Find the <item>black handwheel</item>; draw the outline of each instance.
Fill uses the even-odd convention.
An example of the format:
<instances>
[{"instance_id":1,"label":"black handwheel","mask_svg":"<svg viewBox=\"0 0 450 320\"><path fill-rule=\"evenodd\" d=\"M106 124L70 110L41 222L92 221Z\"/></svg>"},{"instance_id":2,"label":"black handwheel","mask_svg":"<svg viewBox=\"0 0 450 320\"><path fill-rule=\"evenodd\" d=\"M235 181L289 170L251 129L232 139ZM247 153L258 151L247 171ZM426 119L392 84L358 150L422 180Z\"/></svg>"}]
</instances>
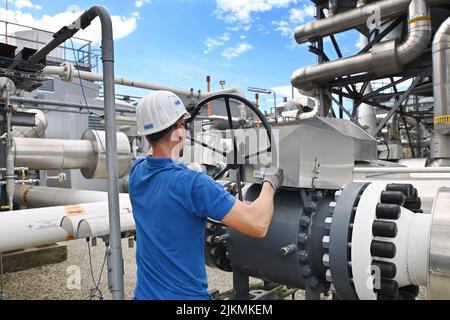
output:
<instances>
[{"instance_id":1,"label":"black handwheel","mask_svg":"<svg viewBox=\"0 0 450 320\"><path fill-rule=\"evenodd\" d=\"M251 102L245 98L236 94L224 93L220 93L218 94L212 95L199 102L190 112L191 116L187 121L188 123L193 121L199 113L203 106L215 100L224 99L227 114L228 122L231 131L231 135L233 142L233 162L227 164L223 170L213 177L216 180L220 179L225 173L231 169L236 170L237 174L237 182L239 198L242 201L241 182L241 176L242 164L237 163L237 144L234 132L232 116L230 104L230 100L237 100L253 111L261 122L267 133L269 144L266 150L258 151L257 153L245 156L244 159L247 160L252 157L263 153L274 152L272 145L272 132L269 124L263 113ZM212 150L217 153L221 154L222 156L227 157L227 153L218 151L214 148L196 140L192 137L190 138L192 142L200 144L204 147Z\"/></svg>"}]
</instances>

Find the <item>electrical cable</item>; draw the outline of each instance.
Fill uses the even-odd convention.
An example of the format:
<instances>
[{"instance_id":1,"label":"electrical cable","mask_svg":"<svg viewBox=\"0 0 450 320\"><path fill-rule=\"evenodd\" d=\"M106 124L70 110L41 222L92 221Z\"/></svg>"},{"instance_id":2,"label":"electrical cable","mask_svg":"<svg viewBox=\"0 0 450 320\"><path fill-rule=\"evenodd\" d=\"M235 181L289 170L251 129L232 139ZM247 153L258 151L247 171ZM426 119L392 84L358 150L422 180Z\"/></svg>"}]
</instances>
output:
<instances>
[{"instance_id":1,"label":"electrical cable","mask_svg":"<svg viewBox=\"0 0 450 320\"><path fill-rule=\"evenodd\" d=\"M92 259L90 242L90 238L87 238L88 252L89 258L90 272L94 287L90 292L89 296L85 299L88 300L93 300L97 299L100 300L104 300L103 294L100 288L101 280L101 279L106 261L107 256L107 252L105 250L105 253L102 265L99 276L98 281L95 280L95 277L93 272Z\"/></svg>"},{"instance_id":2,"label":"electrical cable","mask_svg":"<svg viewBox=\"0 0 450 320\"><path fill-rule=\"evenodd\" d=\"M389 160L390 156L390 150L388 145L384 140L378 139L377 141L381 142L382 143L386 146L387 150L387 157L383 160Z\"/></svg>"}]
</instances>

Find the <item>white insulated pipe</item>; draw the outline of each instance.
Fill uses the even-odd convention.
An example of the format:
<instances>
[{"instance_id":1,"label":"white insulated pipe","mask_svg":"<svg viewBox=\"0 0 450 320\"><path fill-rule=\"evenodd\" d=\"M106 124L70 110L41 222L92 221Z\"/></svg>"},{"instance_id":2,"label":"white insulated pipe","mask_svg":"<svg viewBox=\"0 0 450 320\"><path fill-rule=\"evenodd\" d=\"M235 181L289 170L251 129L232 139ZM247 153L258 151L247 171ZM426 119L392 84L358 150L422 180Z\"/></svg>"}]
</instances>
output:
<instances>
[{"instance_id":1,"label":"white insulated pipe","mask_svg":"<svg viewBox=\"0 0 450 320\"><path fill-rule=\"evenodd\" d=\"M43 74L49 75L58 76L67 81L71 81L74 77L90 81L103 81L103 77L102 75L80 70L76 70L72 64L67 63L63 63L62 66L46 66L43 70ZM188 97L191 96L201 98L209 96L216 93L208 93L196 92L182 88L172 87L140 81L128 79L120 77L115 77L115 84L120 85L152 90L165 90L170 91L176 94ZM242 94L242 89L238 88L229 88L231 89L221 90L220 93L233 93Z\"/></svg>"},{"instance_id":2,"label":"white insulated pipe","mask_svg":"<svg viewBox=\"0 0 450 320\"><path fill-rule=\"evenodd\" d=\"M61 225L62 219L67 216L88 218L92 215L97 216L101 215L108 216L108 202L86 203L80 204L14 211L10 212L0 213L0 253L41 245L63 241L72 240L73 236L68 233ZM129 215L131 211L131 203L122 197L120 207L120 212Z\"/></svg>"},{"instance_id":3,"label":"white insulated pipe","mask_svg":"<svg viewBox=\"0 0 450 320\"><path fill-rule=\"evenodd\" d=\"M103 202L108 200L107 192L87 190L66 189L50 187L30 186L16 186L14 196L14 202L24 208L41 208L45 207L69 205L81 203ZM120 193L119 195L120 203L127 203L129 200L129 195L126 193Z\"/></svg>"},{"instance_id":4,"label":"white insulated pipe","mask_svg":"<svg viewBox=\"0 0 450 320\"><path fill-rule=\"evenodd\" d=\"M101 215L103 216L88 216L82 219L77 223L76 230L76 234L77 238L96 237L106 236L109 232L109 222L107 216ZM135 230L135 222L132 214L123 213L125 214L121 214L121 232L130 232ZM66 218L73 219L70 217L65 217Z\"/></svg>"}]
</instances>

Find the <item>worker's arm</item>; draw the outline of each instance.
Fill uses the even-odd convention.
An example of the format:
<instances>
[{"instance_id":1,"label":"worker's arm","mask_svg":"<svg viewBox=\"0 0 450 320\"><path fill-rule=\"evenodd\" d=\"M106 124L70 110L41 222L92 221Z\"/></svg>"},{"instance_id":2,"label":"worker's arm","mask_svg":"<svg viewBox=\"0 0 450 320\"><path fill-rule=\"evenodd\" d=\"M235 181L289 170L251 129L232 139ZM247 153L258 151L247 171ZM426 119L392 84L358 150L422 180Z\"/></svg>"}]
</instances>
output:
<instances>
[{"instance_id":1,"label":"worker's arm","mask_svg":"<svg viewBox=\"0 0 450 320\"><path fill-rule=\"evenodd\" d=\"M221 222L231 228L248 236L262 238L266 235L272 219L274 205L273 201L276 190L281 186L283 179L283 175L282 170L272 168L265 174L261 192L258 198L252 204L247 204L241 201L237 200L232 208Z\"/></svg>"}]
</instances>

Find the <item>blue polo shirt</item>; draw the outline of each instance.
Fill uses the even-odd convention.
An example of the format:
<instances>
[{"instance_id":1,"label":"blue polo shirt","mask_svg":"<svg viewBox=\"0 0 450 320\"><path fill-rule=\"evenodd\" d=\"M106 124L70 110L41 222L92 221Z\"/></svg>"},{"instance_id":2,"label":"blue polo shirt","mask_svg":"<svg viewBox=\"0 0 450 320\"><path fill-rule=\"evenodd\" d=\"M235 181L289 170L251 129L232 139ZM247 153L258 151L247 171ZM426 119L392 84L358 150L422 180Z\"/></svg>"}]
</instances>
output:
<instances>
[{"instance_id":1,"label":"blue polo shirt","mask_svg":"<svg viewBox=\"0 0 450 320\"><path fill-rule=\"evenodd\" d=\"M129 194L136 226L136 249L137 281L134 295L134 299L164 299L169 300L192 299L209 299L204 252L204 228L208 217L220 222L233 206L236 200L223 187L205 174L190 170L182 163L169 158L157 158L147 155L136 160L131 169L129 181Z\"/></svg>"}]
</instances>

